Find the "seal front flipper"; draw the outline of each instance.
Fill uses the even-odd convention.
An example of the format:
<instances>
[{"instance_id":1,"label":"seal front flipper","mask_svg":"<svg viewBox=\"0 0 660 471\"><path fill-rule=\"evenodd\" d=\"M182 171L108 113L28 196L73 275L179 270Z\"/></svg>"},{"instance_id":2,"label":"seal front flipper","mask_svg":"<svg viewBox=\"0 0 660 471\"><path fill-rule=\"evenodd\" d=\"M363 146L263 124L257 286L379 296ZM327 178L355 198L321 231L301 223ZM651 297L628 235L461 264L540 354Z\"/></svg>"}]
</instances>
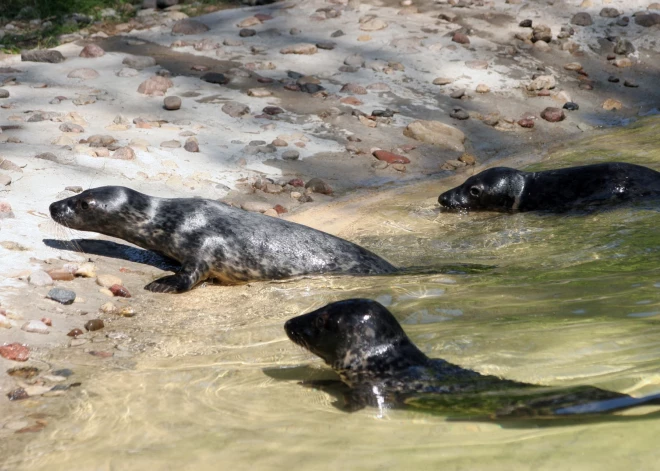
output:
<instances>
[{"instance_id":1,"label":"seal front flipper","mask_svg":"<svg viewBox=\"0 0 660 471\"><path fill-rule=\"evenodd\" d=\"M208 266L202 262L195 264L184 264L183 268L178 273L160 278L146 285L144 289L154 292L161 293L181 293L189 291L201 281L207 278L208 274Z\"/></svg>"}]
</instances>

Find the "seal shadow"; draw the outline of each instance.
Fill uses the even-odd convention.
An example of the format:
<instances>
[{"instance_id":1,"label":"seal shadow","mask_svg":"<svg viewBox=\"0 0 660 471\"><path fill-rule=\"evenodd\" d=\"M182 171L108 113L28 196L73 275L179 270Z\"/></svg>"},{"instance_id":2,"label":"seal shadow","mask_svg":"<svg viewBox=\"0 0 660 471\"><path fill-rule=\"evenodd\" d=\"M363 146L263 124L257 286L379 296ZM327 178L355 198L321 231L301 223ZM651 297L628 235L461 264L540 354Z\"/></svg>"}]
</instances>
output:
<instances>
[{"instance_id":1,"label":"seal shadow","mask_svg":"<svg viewBox=\"0 0 660 471\"><path fill-rule=\"evenodd\" d=\"M634 422L644 420L657 420L660 416L660 411L655 404L649 406L657 410L637 415L591 414L568 416L560 415L545 417L496 417L484 415L466 416L464 411L460 408L461 399L459 399L459 409L453 414L445 409L441 410L436 410L403 405L394 405L388 408L401 410L406 409L412 412L422 413L444 418L447 422L494 423L505 429L519 429L574 426L579 425L590 425L602 423L625 422ZM296 381L299 386L322 391L334 398L332 406L340 411L348 413L353 411L350 403L351 389L341 381L338 375L331 370L313 368L309 366L302 365L293 367L263 368L262 372L267 376L277 381ZM474 405L475 396L467 394L464 399L470 406Z\"/></svg>"},{"instance_id":2,"label":"seal shadow","mask_svg":"<svg viewBox=\"0 0 660 471\"><path fill-rule=\"evenodd\" d=\"M169 271L178 272L182 266L179 263L159 253L111 241L95 239L77 239L69 240L43 239L43 243L47 246L56 249L82 253L88 255L96 255L149 265L164 271Z\"/></svg>"}]
</instances>

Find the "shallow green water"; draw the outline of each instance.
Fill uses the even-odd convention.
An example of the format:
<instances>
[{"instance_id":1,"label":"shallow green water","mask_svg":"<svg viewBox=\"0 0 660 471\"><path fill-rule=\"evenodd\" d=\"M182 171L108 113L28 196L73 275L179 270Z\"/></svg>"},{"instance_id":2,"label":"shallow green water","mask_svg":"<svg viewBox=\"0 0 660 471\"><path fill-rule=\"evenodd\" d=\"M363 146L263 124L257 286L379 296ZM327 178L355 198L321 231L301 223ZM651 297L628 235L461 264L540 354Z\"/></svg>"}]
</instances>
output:
<instances>
[{"instance_id":1,"label":"shallow green water","mask_svg":"<svg viewBox=\"0 0 660 471\"><path fill-rule=\"evenodd\" d=\"M284 371L301 379L324 370L319 360L287 341L281 326L286 319L333 301L353 297L371 297L388 306L423 351L470 368L516 380L549 385L588 384L636 395L660 393L660 225L660 204L630 205L607 211L560 215L538 214L445 214L437 211L434 201L444 188L427 183L407 188L386 203L365 203L359 223L339 234L369 247L399 265L428 268L386 278L318 277L234 287L210 287L180 296L146 296L136 305L142 312L139 322L129 319L113 324L111 331L128 333L132 340L115 342L135 356L109 360L105 369L90 374L68 408L58 410L51 424L22 451L6 456L6 469L54 470L223 469L340 469L363 470L400 469L537 469L655 469L660 458L657 442L660 420L574 424L539 428L474 422L452 422L423 412L364 410L350 415L335 409L330 396L263 373L267 369L305 365L309 368ZM574 160L579 144L569 152L562 151L536 167L597 161L590 151L580 162ZM59 362L86 372L84 360L71 353ZM646 154L640 163L660 169L660 158ZM33 404L34 411L46 411L52 398ZM595 140L583 144L591 150Z\"/></svg>"}]
</instances>

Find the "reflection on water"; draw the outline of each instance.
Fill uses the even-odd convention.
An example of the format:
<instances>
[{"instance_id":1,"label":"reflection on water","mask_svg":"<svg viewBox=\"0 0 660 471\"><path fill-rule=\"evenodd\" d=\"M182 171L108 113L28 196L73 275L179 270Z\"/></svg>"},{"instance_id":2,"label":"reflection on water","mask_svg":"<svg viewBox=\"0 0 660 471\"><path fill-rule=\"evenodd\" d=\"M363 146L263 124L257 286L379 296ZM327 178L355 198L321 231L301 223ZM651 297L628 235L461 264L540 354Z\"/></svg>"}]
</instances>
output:
<instances>
[{"instance_id":1,"label":"reflection on water","mask_svg":"<svg viewBox=\"0 0 660 471\"><path fill-rule=\"evenodd\" d=\"M332 407L333 398L320 391L300 387L296 381L275 380L263 370L307 365L310 377L328 374L319 360L287 340L282 328L284 320L334 301L351 297L370 297L388 306L423 352L484 373L526 382L562 386L589 384L638 396L660 392L660 210L655 206L625 206L607 211L582 214L475 214L467 215L439 213L434 203L443 185L426 182L400 191L393 197L333 208L332 220L341 219L342 211L358 212L359 224L343 226L338 234L362 244L399 266L414 267L392 277L313 277L232 287L208 287L178 296L144 295L135 302L141 320L120 319L110 324L105 333L124 332L129 339L114 341L126 356L111 359L104 370L91 372L72 352L58 362L87 375L70 408L54 412L50 425L26 446L13 437L6 442L13 452L0 451L6 469L54 470L231 469L446 469L653 469L660 458L656 434L660 421L611 422L540 428L510 428L491 423L455 422L418 411L391 410L382 415L372 408L348 415ZM35 400L35 413L46 407Z\"/></svg>"}]
</instances>

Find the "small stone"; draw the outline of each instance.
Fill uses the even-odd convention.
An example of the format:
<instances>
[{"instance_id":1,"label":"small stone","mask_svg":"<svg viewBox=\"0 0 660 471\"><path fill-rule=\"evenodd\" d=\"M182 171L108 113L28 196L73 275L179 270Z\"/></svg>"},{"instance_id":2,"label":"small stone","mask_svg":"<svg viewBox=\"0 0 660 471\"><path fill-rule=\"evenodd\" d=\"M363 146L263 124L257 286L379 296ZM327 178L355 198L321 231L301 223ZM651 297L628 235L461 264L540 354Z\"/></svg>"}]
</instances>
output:
<instances>
[{"instance_id":1,"label":"small stone","mask_svg":"<svg viewBox=\"0 0 660 471\"><path fill-rule=\"evenodd\" d=\"M48 286L53 285L53 280L47 272L41 270L33 272L29 275L28 280L29 283L34 286Z\"/></svg>"},{"instance_id":2,"label":"small stone","mask_svg":"<svg viewBox=\"0 0 660 471\"><path fill-rule=\"evenodd\" d=\"M123 68L115 74L119 77L133 77L138 75L139 74L138 70L131 68Z\"/></svg>"},{"instance_id":3,"label":"small stone","mask_svg":"<svg viewBox=\"0 0 660 471\"><path fill-rule=\"evenodd\" d=\"M439 78L434 79L432 83L435 85L444 85L451 84L454 80L454 79L442 77L437 77Z\"/></svg>"},{"instance_id":4,"label":"small stone","mask_svg":"<svg viewBox=\"0 0 660 471\"><path fill-rule=\"evenodd\" d=\"M631 80L625 80L624 82L624 86L632 88L636 88L640 86L635 82Z\"/></svg>"},{"instance_id":5,"label":"small stone","mask_svg":"<svg viewBox=\"0 0 660 471\"><path fill-rule=\"evenodd\" d=\"M541 113L542 118L549 122L557 122L562 121L565 117L564 113L561 108L551 107L546 107Z\"/></svg>"},{"instance_id":6,"label":"small stone","mask_svg":"<svg viewBox=\"0 0 660 471\"><path fill-rule=\"evenodd\" d=\"M316 43L316 47L319 49L326 50L332 50L336 47L336 43L332 41L320 41Z\"/></svg>"},{"instance_id":7,"label":"small stone","mask_svg":"<svg viewBox=\"0 0 660 471\"><path fill-rule=\"evenodd\" d=\"M10 92L5 89L0 89L0 99L7 98L10 96Z\"/></svg>"},{"instance_id":8,"label":"small stone","mask_svg":"<svg viewBox=\"0 0 660 471\"><path fill-rule=\"evenodd\" d=\"M259 19L254 16L252 16L243 20L237 24L237 27L242 28L244 28L252 26L259 25L262 23Z\"/></svg>"},{"instance_id":9,"label":"small stone","mask_svg":"<svg viewBox=\"0 0 660 471\"><path fill-rule=\"evenodd\" d=\"M564 109L571 111L575 111L579 110L579 106L577 103L571 102L566 102L563 106Z\"/></svg>"},{"instance_id":10,"label":"small stone","mask_svg":"<svg viewBox=\"0 0 660 471\"><path fill-rule=\"evenodd\" d=\"M386 22L377 18L376 18L363 22L360 26L360 30L365 31L376 31L384 29L389 25Z\"/></svg>"},{"instance_id":11,"label":"small stone","mask_svg":"<svg viewBox=\"0 0 660 471\"><path fill-rule=\"evenodd\" d=\"M250 112L250 108L248 106L238 102L233 101L229 101L220 109L231 117L238 118L247 114Z\"/></svg>"},{"instance_id":12,"label":"small stone","mask_svg":"<svg viewBox=\"0 0 660 471\"><path fill-rule=\"evenodd\" d=\"M51 327L52 325L52 319L50 318L45 317L41 319L41 323L42 322L47 326Z\"/></svg>"},{"instance_id":13,"label":"small stone","mask_svg":"<svg viewBox=\"0 0 660 471\"><path fill-rule=\"evenodd\" d=\"M176 140L167 140L169 141L165 141L160 144L160 147L165 148L178 148L182 147L180 141Z\"/></svg>"},{"instance_id":14,"label":"small stone","mask_svg":"<svg viewBox=\"0 0 660 471\"><path fill-rule=\"evenodd\" d=\"M248 96L257 97L261 97L259 98L272 96L272 91L265 88L252 88L247 91Z\"/></svg>"},{"instance_id":15,"label":"small stone","mask_svg":"<svg viewBox=\"0 0 660 471\"><path fill-rule=\"evenodd\" d=\"M365 87L358 84L352 83L347 83L341 88L340 92L345 93L362 94L366 94L368 93L366 88Z\"/></svg>"},{"instance_id":16,"label":"small stone","mask_svg":"<svg viewBox=\"0 0 660 471\"><path fill-rule=\"evenodd\" d=\"M286 47L280 50L280 54L288 54L307 55L311 55L317 53L318 51L317 47L313 44L307 43L302 43Z\"/></svg>"},{"instance_id":17,"label":"small stone","mask_svg":"<svg viewBox=\"0 0 660 471\"><path fill-rule=\"evenodd\" d=\"M152 57L146 56L128 56L123 59L122 64L128 66L128 68L140 70L151 67L155 66L157 64L156 60ZM134 74L137 75L137 73Z\"/></svg>"},{"instance_id":18,"label":"small stone","mask_svg":"<svg viewBox=\"0 0 660 471\"><path fill-rule=\"evenodd\" d=\"M593 22L592 18L590 14L586 12L579 12L574 15L571 20L571 24L573 24L579 26L589 26L593 24Z\"/></svg>"},{"instance_id":19,"label":"small stone","mask_svg":"<svg viewBox=\"0 0 660 471\"><path fill-rule=\"evenodd\" d=\"M101 312L106 313L108 314L113 313L117 310L116 306L111 302L107 302L102 305L99 309Z\"/></svg>"},{"instance_id":20,"label":"small stone","mask_svg":"<svg viewBox=\"0 0 660 471\"><path fill-rule=\"evenodd\" d=\"M87 139L87 143L89 146L94 148L99 147L107 147L113 145L116 141L116 139L109 135L92 135Z\"/></svg>"},{"instance_id":21,"label":"small stone","mask_svg":"<svg viewBox=\"0 0 660 471\"><path fill-rule=\"evenodd\" d=\"M169 96L164 98L164 108L167 110L177 110L181 108L182 101L180 97L176 96Z\"/></svg>"},{"instance_id":22,"label":"small stone","mask_svg":"<svg viewBox=\"0 0 660 471\"><path fill-rule=\"evenodd\" d=\"M617 83L621 80L618 77L614 76L609 76L608 79L609 82L613 83Z\"/></svg>"},{"instance_id":23,"label":"small stone","mask_svg":"<svg viewBox=\"0 0 660 471\"><path fill-rule=\"evenodd\" d=\"M274 208L270 208L265 211L262 213L266 216L275 217L279 217L279 215L276 210L272 209Z\"/></svg>"},{"instance_id":24,"label":"small stone","mask_svg":"<svg viewBox=\"0 0 660 471\"><path fill-rule=\"evenodd\" d=\"M113 153L112 157L113 159L128 160L132 160L136 158L135 153L131 147L125 146L124 147L120 147Z\"/></svg>"},{"instance_id":25,"label":"small stone","mask_svg":"<svg viewBox=\"0 0 660 471\"><path fill-rule=\"evenodd\" d=\"M578 71L582 70L583 67L582 66L579 62L572 62L564 65L564 69L572 71Z\"/></svg>"},{"instance_id":26,"label":"small stone","mask_svg":"<svg viewBox=\"0 0 660 471\"><path fill-rule=\"evenodd\" d=\"M135 310L131 307L130 306L126 306L126 307L121 308L117 314L122 317L128 317L126 318L134 317L136 314Z\"/></svg>"},{"instance_id":27,"label":"small stone","mask_svg":"<svg viewBox=\"0 0 660 471\"><path fill-rule=\"evenodd\" d=\"M199 152L199 145L197 139L194 137L190 137L185 141L184 148L186 151L194 153Z\"/></svg>"},{"instance_id":28,"label":"small stone","mask_svg":"<svg viewBox=\"0 0 660 471\"><path fill-rule=\"evenodd\" d=\"M483 70L488 69L489 65L487 61L483 60L472 60L468 61L464 61L467 68L475 70Z\"/></svg>"},{"instance_id":29,"label":"small stone","mask_svg":"<svg viewBox=\"0 0 660 471\"><path fill-rule=\"evenodd\" d=\"M271 206L269 203L258 201L248 201L241 204L242 209L252 212L257 212L262 213L271 208Z\"/></svg>"},{"instance_id":30,"label":"small stone","mask_svg":"<svg viewBox=\"0 0 660 471\"><path fill-rule=\"evenodd\" d=\"M476 88L476 92L479 93L484 94L489 92L490 90L490 88L485 84L478 84Z\"/></svg>"},{"instance_id":31,"label":"small stone","mask_svg":"<svg viewBox=\"0 0 660 471\"><path fill-rule=\"evenodd\" d=\"M87 44L82 50L79 55L80 57L89 58L94 58L104 56L105 52L101 47L97 45L92 43L93 44Z\"/></svg>"},{"instance_id":32,"label":"small stone","mask_svg":"<svg viewBox=\"0 0 660 471\"><path fill-rule=\"evenodd\" d=\"M158 96L162 96L166 93L169 88L173 86L173 82L168 78L156 75L151 77L145 81L140 84L137 90L139 94L140 93L148 95Z\"/></svg>"},{"instance_id":33,"label":"small stone","mask_svg":"<svg viewBox=\"0 0 660 471\"><path fill-rule=\"evenodd\" d=\"M53 288L47 293L47 298L51 299L64 305L69 305L74 302L77 294L73 291L61 288Z\"/></svg>"},{"instance_id":34,"label":"small stone","mask_svg":"<svg viewBox=\"0 0 660 471\"><path fill-rule=\"evenodd\" d=\"M58 63L63 62L65 59L63 55L59 51L55 50L42 50L36 49L34 50L25 50L21 52L21 60L28 62L35 62Z\"/></svg>"},{"instance_id":35,"label":"small stone","mask_svg":"<svg viewBox=\"0 0 660 471\"><path fill-rule=\"evenodd\" d=\"M282 159L287 160L298 160L300 155L299 151L293 150L289 150L282 153Z\"/></svg>"},{"instance_id":36,"label":"small stone","mask_svg":"<svg viewBox=\"0 0 660 471\"><path fill-rule=\"evenodd\" d=\"M460 156L458 160L461 162L465 163L467 165L475 165L476 163L476 159L473 155L465 153Z\"/></svg>"},{"instance_id":37,"label":"small stone","mask_svg":"<svg viewBox=\"0 0 660 471\"><path fill-rule=\"evenodd\" d=\"M599 14L602 17L611 18L615 18L621 15L621 13L615 8L609 7L606 7L602 8Z\"/></svg>"},{"instance_id":38,"label":"small stone","mask_svg":"<svg viewBox=\"0 0 660 471\"><path fill-rule=\"evenodd\" d=\"M619 68L623 68L632 67L633 63L631 59L625 57L623 58L618 58L613 61L613 65Z\"/></svg>"},{"instance_id":39,"label":"small stone","mask_svg":"<svg viewBox=\"0 0 660 471\"><path fill-rule=\"evenodd\" d=\"M131 296L130 292L123 286L119 284L115 284L109 287L109 288L111 292L112 292L114 296L119 297L130 298Z\"/></svg>"},{"instance_id":40,"label":"small stone","mask_svg":"<svg viewBox=\"0 0 660 471\"><path fill-rule=\"evenodd\" d=\"M84 325L85 329L88 331L95 331L104 328L104 324L103 320L99 319L94 319L87 321Z\"/></svg>"},{"instance_id":41,"label":"small stone","mask_svg":"<svg viewBox=\"0 0 660 471\"><path fill-rule=\"evenodd\" d=\"M650 13L648 14L637 14L633 17L635 17L635 23L643 27L651 27L660 24L660 14L656 13Z\"/></svg>"},{"instance_id":42,"label":"small stone","mask_svg":"<svg viewBox=\"0 0 660 471\"><path fill-rule=\"evenodd\" d=\"M262 112L265 114L272 116L278 115L285 112L282 108L275 106L268 106L263 108Z\"/></svg>"},{"instance_id":43,"label":"small stone","mask_svg":"<svg viewBox=\"0 0 660 471\"><path fill-rule=\"evenodd\" d=\"M254 29L244 28L239 31L239 36L242 37L251 37L256 35L256 31Z\"/></svg>"},{"instance_id":44,"label":"small stone","mask_svg":"<svg viewBox=\"0 0 660 471\"><path fill-rule=\"evenodd\" d=\"M469 113L461 108L455 107L457 108L453 108L449 115L453 118L455 119L462 120L466 120L470 118Z\"/></svg>"},{"instance_id":45,"label":"small stone","mask_svg":"<svg viewBox=\"0 0 660 471\"><path fill-rule=\"evenodd\" d=\"M0 220L5 219L14 218L15 216L9 203L4 201L0 201Z\"/></svg>"},{"instance_id":46,"label":"small stone","mask_svg":"<svg viewBox=\"0 0 660 471\"><path fill-rule=\"evenodd\" d=\"M365 64L365 60L361 55L356 53L349 56L345 58L344 63L345 65L355 67L361 67Z\"/></svg>"},{"instance_id":47,"label":"small stone","mask_svg":"<svg viewBox=\"0 0 660 471\"><path fill-rule=\"evenodd\" d=\"M0 345L0 355L4 358L9 360L22 362L28 360L29 356L29 348L25 345L17 343L12 343L5 345Z\"/></svg>"},{"instance_id":48,"label":"small stone","mask_svg":"<svg viewBox=\"0 0 660 471\"><path fill-rule=\"evenodd\" d=\"M109 274L102 274L98 275L96 281L97 285L107 288L109 288L114 285L123 285L122 281L119 277Z\"/></svg>"},{"instance_id":49,"label":"small stone","mask_svg":"<svg viewBox=\"0 0 660 471\"><path fill-rule=\"evenodd\" d=\"M635 48L633 44L628 40L622 37L618 37L613 50L615 54L622 55L631 54L635 52Z\"/></svg>"},{"instance_id":50,"label":"small stone","mask_svg":"<svg viewBox=\"0 0 660 471\"><path fill-rule=\"evenodd\" d=\"M467 35L460 32L455 32L452 38L452 41L461 44L470 44L470 41L468 36Z\"/></svg>"},{"instance_id":51,"label":"small stone","mask_svg":"<svg viewBox=\"0 0 660 471\"><path fill-rule=\"evenodd\" d=\"M531 91L542 90L547 90L555 88L556 84L556 81L553 75L542 75L535 78L526 88Z\"/></svg>"},{"instance_id":52,"label":"small stone","mask_svg":"<svg viewBox=\"0 0 660 471\"><path fill-rule=\"evenodd\" d=\"M311 190L312 192L324 194L329 195L333 195L333 189L326 182L319 178L313 178L309 180L305 186L305 188Z\"/></svg>"},{"instance_id":53,"label":"small stone","mask_svg":"<svg viewBox=\"0 0 660 471\"><path fill-rule=\"evenodd\" d=\"M84 80L98 78L100 74L96 70L89 68L79 68L81 69L76 69L70 72L67 76L69 78L76 78Z\"/></svg>"},{"instance_id":54,"label":"small stone","mask_svg":"<svg viewBox=\"0 0 660 471\"><path fill-rule=\"evenodd\" d=\"M32 320L22 325L21 330L31 333L48 334L50 333L47 325L43 322L39 320Z\"/></svg>"},{"instance_id":55,"label":"small stone","mask_svg":"<svg viewBox=\"0 0 660 471\"><path fill-rule=\"evenodd\" d=\"M183 19L178 21L173 25L172 30L172 34L179 35L190 35L201 34L209 30L209 27L199 21L191 19Z\"/></svg>"},{"instance_id":56,"label":"small stone","mask_svg":"<svg viewBox=\"0 0 660 471\"><path fill-rule=\"evenodd\" d=\"M53 281L72 281L74 278L73 272L63 269L54 269L47 272Z\"/></svg>"},{"instance_id":57,"label":"small stone","mask_svg":"<svg viewBox=\"0 0 660 471\"><path fill-rule=\"evenodd\" d=\"M466 90L464 89L460 89L453 91L450 95L450 97L456 99L460 99L465 96Z\"/></svg>"},{"instance_id":58,"label":"small stone","mask_svg":"<svg viewBox=\"0 0 660 471\"><path fill-rule=\"evenodd\" d=\"M619 102L621 101L614 99L610 98L606 100L602 103L602 108L608 111L615 110L620 110L623 106L622 102Z\"/></svg>"},{"instance_id":59,"label":"small stone","mask_svg":"<svg viewBox=\"0 0 660 471\"><path fill-rule=\"evenodd\" d=\"M624 16L617 19L616 24L619 26L625 27L629 25L630 19L628 16Z\"/></svg>"},{"instance_id":60,"label":"small stone","mask_svg":"<svg viewBox=\"0 0 660 471\"><path fill-rule=\"evenodd\" d=\"M84 333L81 329L77 328L75 328L73 329L67 333L67 336L74 337L74 338L80 336L84 334Z\"/></svg>"},{"instance_id":61,"label":"small stone","mask_svg":"<svg viewBox=\"0 0 660 471\"><path fill-rule=\"evenodd\" d=\"M532 26L532 20L530 19L525 19L520 22L519 25L521 27L531 28Z\"/></svg>"},{"instance_id":62,"label":"small stone","mask_svg":"<svg viewBox=\"0 0 660 471\"><path fill-rule=\"evenodd\" d=\"M533 31L532 41L535 42L540 41L544 41L549 43L552 39L552 35L550 27L542 24L534 26Z\"/></svg>"},{"instance_id":63,"label":"small stone","mask_svg":"<svg viewBox=\"0 0 660 471\"><path fill-rule=\"evenodd\" d=\"M222 85L228 84L230 80L223 73L209 72L200 77L200 79L206 82L211 83Z\"/></svg>"},{"instance_id":64,"label":"small stone","mask_svg":"<svg viewBox=\"0 0 660 471\"><path fill-rule=\"evenodd\" d=\"M387 162L389 164L406 164L410 163L410 159L404 156L399 155L388 151L382 150L377 150L372 153L378 160Z\"/></svg>"},{"instance_id":65,"label":"small stone","mask_svg":"<svg viewBox=\"0 0 660 471\"><path fill-rule=\"evenodd\" d=\"M11 401L21 400L29 398L28 394L24 388L19 387L10 391L7 395L8 399ZM31 427L25 427L15 431L18 433L23 433L27 431Z\"/></svg>"}]
</instances>

